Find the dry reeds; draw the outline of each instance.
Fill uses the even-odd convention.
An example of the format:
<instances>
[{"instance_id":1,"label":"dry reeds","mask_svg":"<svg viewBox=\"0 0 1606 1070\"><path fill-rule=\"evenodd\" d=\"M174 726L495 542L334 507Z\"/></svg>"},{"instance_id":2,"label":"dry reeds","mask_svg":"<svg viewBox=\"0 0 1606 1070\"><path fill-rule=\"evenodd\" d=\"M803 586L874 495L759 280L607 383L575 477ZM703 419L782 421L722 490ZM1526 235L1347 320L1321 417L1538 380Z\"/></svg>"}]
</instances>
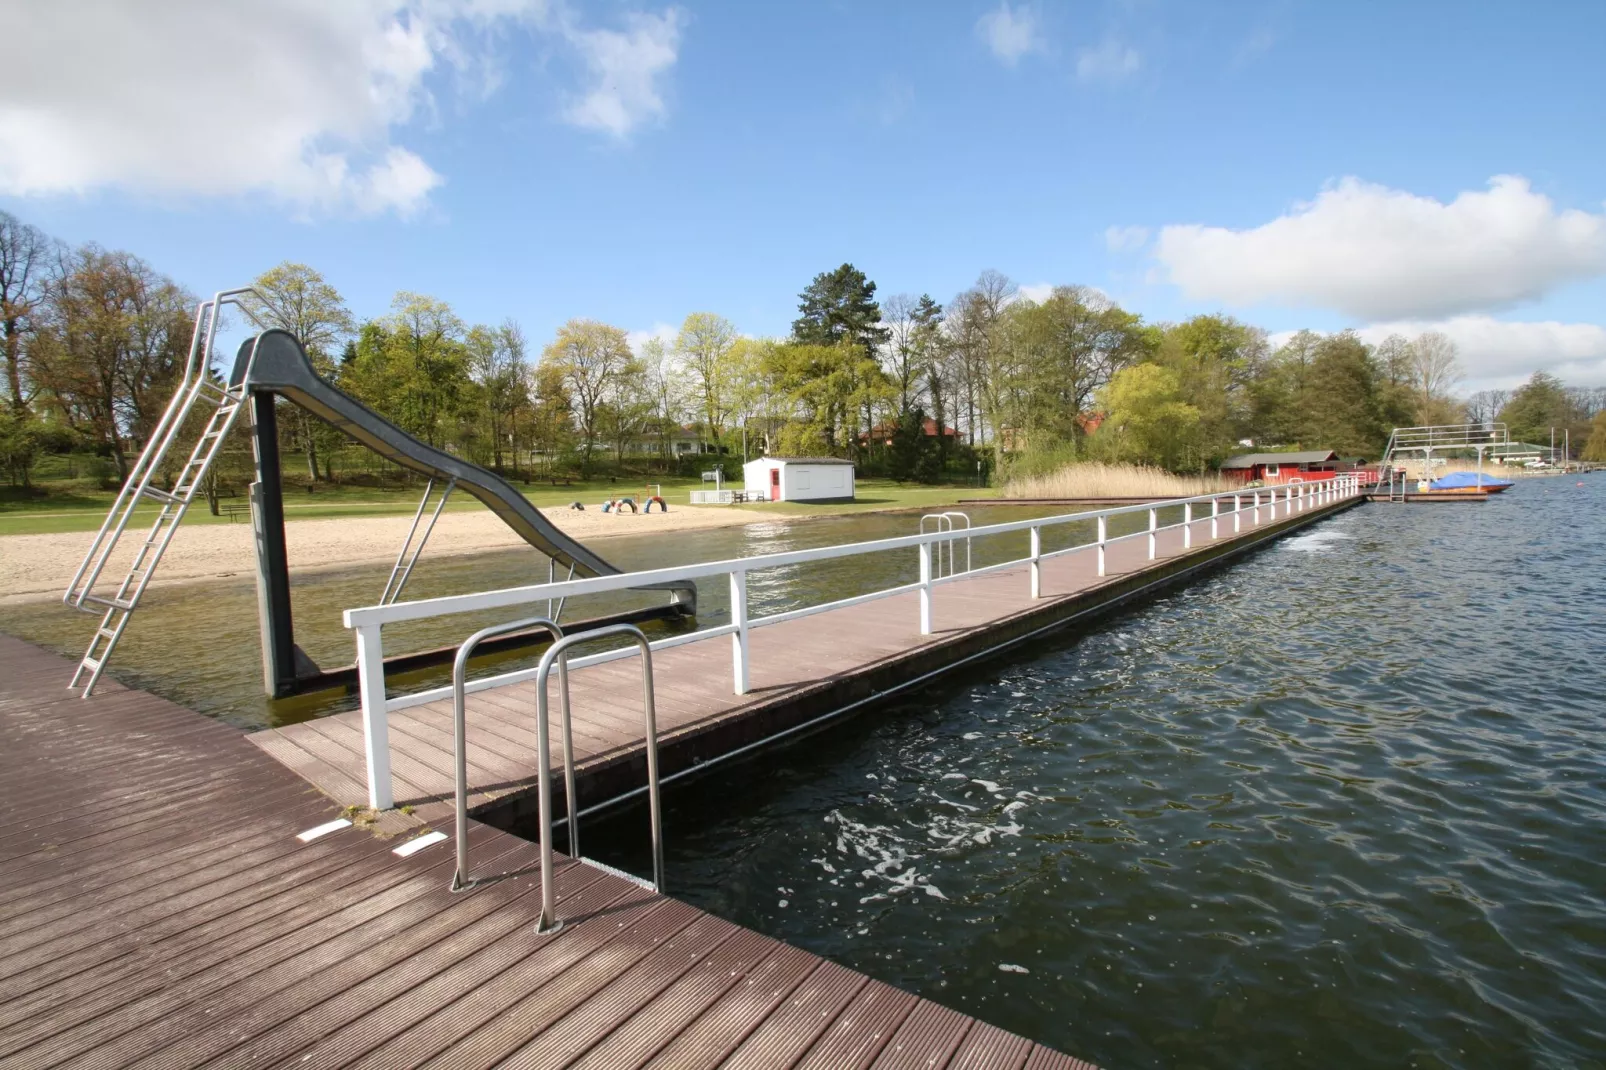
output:
<instances>
[{"instance_id":1,"label":"dry reeds","mask_svg":"<svg viewBox=\"0 0 1606 1070\"><path fill-rule=\"evenodd\" d=\"M1121 498L1162 499L1188 497L1232 489L1232 485L1218 476L1180 476L1155 467L1097 462L1073 463L1051 473L1012 479L1003 487L1002 496L1008 498L1087 500Z\"/></svg>"}]
</instances>

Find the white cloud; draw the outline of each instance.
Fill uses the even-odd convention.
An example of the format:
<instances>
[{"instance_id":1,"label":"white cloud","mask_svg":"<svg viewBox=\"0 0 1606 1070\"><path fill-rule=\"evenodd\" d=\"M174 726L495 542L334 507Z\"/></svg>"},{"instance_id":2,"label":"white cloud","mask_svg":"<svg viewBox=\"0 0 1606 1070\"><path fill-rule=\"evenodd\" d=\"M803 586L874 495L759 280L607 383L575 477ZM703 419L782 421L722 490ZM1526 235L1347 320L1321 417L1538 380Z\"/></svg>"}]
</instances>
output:
<instances>
[{"instance_id":1,"label":"white cloud","mask_svg":"<svg viewBox=\"0 0 1606 1070\"><path fill-rule=\"evenodd\" d=\"M1464 315L1441 320L1405 320L1374 323L1355 331L1362 340L1375 346L1393 333L1411 338L1428 331L1442 332L1456 344L1464 379L1458 386L1463 393L1488 387L1512 387L1528 379L1536 371L1548 371L1573 386L1606 386L1606 325L1549 321L1506 321L1483 315ZM1294 332L1272 334L1269 339L1274 348L1285 343Z\"/></svg>"},{"instance_id":2,"label":"white cloud","mask_svg":"<svg viewBox=\"0 0 1606 1070\"><path fill-rule=\"evenodd\" d=\"M1106 40L1096 48L1082 50L1078 55L1076 76L1083 81L1118 81L1137 72L1141 64L1140 54L1133 48L1112 38Z\"/></svg>"},{"instance_id":3,"label":"white cloud","mask_svg":"<svg viewBox=\"0 0 1606 1070\"><path fill-rule=\"evenodd\" d=\"M1023 285L1019 286L1017 290L1018 296L1039 305L1053 295L1054 284L1045 282L1037 284Z\"/></svg>"},{"instance_id":4,"label":"white cloud","mask_svg":"<svg viewBox=\"0 0 1606 1070\"><path fill-rule=\"evenodd\" d=\"M1347 177L1287 214L1248 231L1188 224L1163 227L1155 250L1168 278L1192 298L1239 306L1263 302L1332 309L1363 320L1441 317L1505 307L1537 298L1558 285L1606 273L1606 215L1557 208L1518 176L1495 176L1486 191L1463 192L1448 204Z\"/></svg>"},{"instance_id":5,"label":"white cloud","mask_svg":"<svg viewBox=\"0 0 1606 1070\"><path fill-rule=\"evenodd\" d=\"M132 4L117 0L81 0L77 2L10 5L6 17L7 74L0 106L0 193L20 196L78 194L110 186L155 195L264 196L306 214L410 215L420 211L444 178L416 152L396 141L401 127L436 113L431 88L446 71L476 96L490 93L500 83L500 40L511 30L554 32L582 54L598 82L584 99L586 123L617 131L644 109L662 114L662 101L651 87L675 56L665 57L653 27L678 26L678 14L631 16L623 50L611 47L610 31L580 30L543 0L282 0L250 9L203 0ZM616 71L619 55L651 69ZM641 34L660 45L642 52Z\"/></svg>"},{"instance_id":6,"label":"white cloud","mask_svg":"<svg viewBox=\"0 0 1606 1070\"><path fill-rule=\"evenodd\" d=\"M666 112L660 86L661 77L676 63L683 16L677 8L668 8L662 15L636 14L627 15L625 31L605 29L586 30L566 29L565 34L586 62L592 85L566 112L566 118L575 125L602 130L622 138L643 121L660 118Z\"/></svg>"},{"instance_id":7,"label":"white cloud","mask_svg":"<svg viewBox=\"0 0 1606 1070\"><path fill-rule=\"evenodd\" d=\"M638 357L642 356L644 344L655 338L661 340L667 348L672 349L678 336L678 328L670 324L658 323L649 329L626 332L627 341L633 353Z\"/></svg>"},{"instance_id":8,"label":"white cloud","mask_svg":"<svg viewBox=\"0 0 1606 1070\"><path fill-rule=\"evenodd\" d=\"M1110 226L1105 233L1106 247L1114 252L1130 251L1142 248L1148 241L1150 234L1149 228L1141 226Z\"/></svg>"},{"instance_id":9,"label":"white cloud","mask_svg":"<svg viewBox=\"0 0 1606 1070\"><path fill-rule=\"evenodd\" d=\"M994 56L1009 67L1015 65L1022 56L1042 49L1036 17L1028 6L1012 8L1006 0L1001 0L998 9L982 14L975 26L976 33L987 45Z\"/></svg>"}]
</instances>

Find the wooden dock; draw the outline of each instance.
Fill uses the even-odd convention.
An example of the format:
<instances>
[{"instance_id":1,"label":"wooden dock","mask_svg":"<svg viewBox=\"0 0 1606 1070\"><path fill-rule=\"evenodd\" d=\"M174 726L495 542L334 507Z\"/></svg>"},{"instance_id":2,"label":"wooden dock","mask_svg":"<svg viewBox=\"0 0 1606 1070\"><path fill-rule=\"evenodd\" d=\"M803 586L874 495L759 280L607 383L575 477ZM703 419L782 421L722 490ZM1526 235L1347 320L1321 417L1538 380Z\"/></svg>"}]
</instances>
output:
<instances>
[{"instance_id":1,"label":"wooden dock","mask_svg":"<svg viewBox=\"0 0 1606 1070\"><path fill-rule=\"evenodd\" d=\"M336 819L340 808L227 726L108 680L90 701L66 691L72 664L16 639L0 640L0 1065L35 1070L51 1067L556 1067L947 1068L957 1070L1088 1068L1085 1064L561 856L554 868L564 927L552 936L536 936L538 850L525 841L473 822L469 836L477 873L503 875L464 894L447 891L453 860L450 840L402 856L395 850L423 832L415 818L390 814L394 839L346 826L304 842L298 835Z\"/></svg>"},{"instance_id":2,"label":"wooden dock","mask_svg":"<svg viewBox=\"0 0 1606 1070\"><path fill-rule=\"evenodd\" d=\"M730 640L718 638L663 650L653 656L662 775L691 772L777 735L809 728L939 674L1179 582L1355 504L1355 497L1252 524L1247 512L1236 535L1230 517L1218 518L1218 538L1212 539L1209 517L1193 521L1189 547L1180 526L1160 531L1154 561L1142 536L1109 544L1105 577L1099 577L1092 547L1042 562L1042 598L1031 599L1026 566L979 574L934 589L934 635L920 635L915 592L865 602L750 631L751 691L742 697L732 693ZM574 670L572 688L580 805L589 806L638 788L646 781L638 664L633 658ZM471 810L493 825L506 826L534 813L537 764L533 681L471 693L466 702ZM446 822L452 812L454 745L451 702L443 700L391 713L388 719L395 798L431 821ZM362 716L356 711L256 733L252 742L342 803L360 807L368 802ZM555 813L562 814L562 789L554 801ZM561 762L553 725L555 761Z\"/></svg>"}]
</instances>

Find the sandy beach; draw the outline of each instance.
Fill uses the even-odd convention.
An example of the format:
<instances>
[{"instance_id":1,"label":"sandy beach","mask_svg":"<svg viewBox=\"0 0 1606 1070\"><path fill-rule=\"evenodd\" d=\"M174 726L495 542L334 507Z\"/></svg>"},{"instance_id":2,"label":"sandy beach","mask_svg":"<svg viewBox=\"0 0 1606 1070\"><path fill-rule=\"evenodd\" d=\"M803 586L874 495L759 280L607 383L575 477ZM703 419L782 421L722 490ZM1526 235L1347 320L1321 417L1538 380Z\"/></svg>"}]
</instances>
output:
<instances>
[{"instance_id":1,"label":"sandy beach","mask_svg":"<svg viewBox=\"0 0 1606 1070\"><path fill-rule=\"evenodd\" d=\"M411 514L380 517L295 520L285 524L292 571L298 573L393 562L411 523ZM94 538L91 532L0 536L0 604L60 597ZM250 524L181 526L163 559L152 585L249 574L254 566ZM666 514L605 514L595 510L542 509L559 528L585 542L618 536L685 531L775 520L773 515L760 516L727 507L677 506ZM523 542L492 513L479 510L443 513L420 560L524 546ZM140 538L131 531L120 542L118 554L104 575L120 576Z\"/></svg>"}]
</instances>

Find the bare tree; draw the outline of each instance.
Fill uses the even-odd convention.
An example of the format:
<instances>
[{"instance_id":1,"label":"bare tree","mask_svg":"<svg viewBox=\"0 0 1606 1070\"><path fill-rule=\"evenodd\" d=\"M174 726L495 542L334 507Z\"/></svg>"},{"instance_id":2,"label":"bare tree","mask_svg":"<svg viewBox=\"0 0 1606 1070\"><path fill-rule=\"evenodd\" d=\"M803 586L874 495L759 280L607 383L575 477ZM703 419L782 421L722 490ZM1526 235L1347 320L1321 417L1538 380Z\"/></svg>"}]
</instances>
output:
<instances>
[{"instance_id":1,"label":"bare tree","mask_svg":"<svg viewBox=\"0 0 1606 1070\"><path fill-rule=\"evenodd\" d=\"M25 359L24 338L31 328L34 313L46 295L53 242L36 228L0 210L0 342L3 346L11 405L14 412L21 414L27 407L28 399L25 389Z\"/></svg>"},{"instance_id":2,"label":"bare tree","mask_svg":"<svg viewBox=\"0 0 1606 1070\"><path fill-rule=\"evenodd\" d=\"M1428 419L1434 410L1443 408L1455 383L1461 378L1456 345L1449 337L1439 332L1424 332L1410 344L1410 368L1419 403L1419 418Z\"/></svg>"}]
</instances>

